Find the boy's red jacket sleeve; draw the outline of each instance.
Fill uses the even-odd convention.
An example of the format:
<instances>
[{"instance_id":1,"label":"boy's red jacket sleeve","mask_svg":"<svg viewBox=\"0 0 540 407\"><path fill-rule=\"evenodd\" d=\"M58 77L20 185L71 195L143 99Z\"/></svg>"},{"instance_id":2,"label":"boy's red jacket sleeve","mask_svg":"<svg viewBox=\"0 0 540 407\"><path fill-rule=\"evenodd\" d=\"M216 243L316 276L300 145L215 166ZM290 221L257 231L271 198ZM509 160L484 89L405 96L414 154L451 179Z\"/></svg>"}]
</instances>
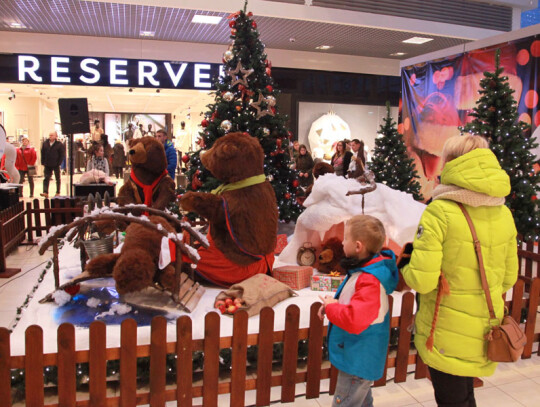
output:
<instances>
[{"instance_id":1,"label":"boy's red jacket sleeve","mask_svg":"<svg viewBox=\"0 0 540 407\"><path fill-rule=\"evenodd\" d=\"M355 292L352 297L349 304L334 303L326 306L326 314L330 322L351 334L359 334L370 326L379 316L381 309L381 299L382 295L386 295L384 288L376 277L368 273L364 272L357 278L356 283Z\"/></svg>"}]
</instances>

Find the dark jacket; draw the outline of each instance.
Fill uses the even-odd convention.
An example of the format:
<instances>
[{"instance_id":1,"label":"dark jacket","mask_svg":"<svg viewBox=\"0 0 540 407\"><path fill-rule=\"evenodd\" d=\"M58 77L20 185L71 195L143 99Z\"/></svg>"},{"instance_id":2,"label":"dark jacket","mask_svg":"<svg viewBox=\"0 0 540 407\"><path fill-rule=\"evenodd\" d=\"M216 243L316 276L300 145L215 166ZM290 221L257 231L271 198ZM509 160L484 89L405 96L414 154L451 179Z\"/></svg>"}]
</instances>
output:
<instances>
[{"instance_id":1,"label":"dark jacket","mask_svg":"<svg viewBox=\"0 0 540 407\"><path fill-rule=\"evenodd\" d=\"M116 143L113 148L113 153L112 166L115 167L119 167L123 168L125 164L126 158L124 147L122 143Z\"/></svg>"},{"instance_id":2,"label":"dark jacket","mask_svg":"<svg viewBox=\"0 0 540 407\"><path fill-rule=\"evenodd\" d=\"M313 177L312 172L314 164L313 160L310 154L306 153L305 155L298 155L296 159L296 170L300 173L307 173L310 175L307 177L299 177L299 182L302 187L307 187L313 183Z\"/></svg>"},{"instance_id":3,"label":"dark jacket","mask_svg":"<svg viewBox=\"0 0 540 407\"><path fill-rule=\"evenodd\" d=\"M343 158L343 171L344 172L336 174L345 177L350 163L353 156L352 152L348 151L346 151ZM331 161L331 165L334 166L334 162L337 158L337 153L335 153L332 157Z\"/></svg>"},{"instance_id":4,"label":"dark jacket","mask_svg":"<svg viewBox=\"0 0 540 407\"><path fill-rule=\"evenodd\" d=\"M56 140L52 146L51 145L48 139L43 142L41 149L41 164L46 167L53 168L60 166L63 161L65 157L65 147L60 141Z\"/></svg>"}]
</instances>

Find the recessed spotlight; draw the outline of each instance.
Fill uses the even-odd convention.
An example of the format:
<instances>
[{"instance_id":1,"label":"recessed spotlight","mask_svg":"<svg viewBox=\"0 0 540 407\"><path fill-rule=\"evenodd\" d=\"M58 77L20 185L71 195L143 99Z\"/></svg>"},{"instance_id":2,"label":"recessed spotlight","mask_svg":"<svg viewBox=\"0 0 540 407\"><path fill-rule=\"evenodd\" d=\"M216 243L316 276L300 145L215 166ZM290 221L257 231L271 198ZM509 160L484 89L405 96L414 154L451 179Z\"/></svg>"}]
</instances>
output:
<instances>
[{"instance_id":1,"label":"recessed spotlight","mask_svg":"<svg viewBox=\"0 0 540 407\"><path fill-rule=\"evenodd\" d=\"M26 28L23 24L16 22L12 22L11 24L10 22L10 27L13 28L19 29Z\"/></svg>"},{"instance_id":2,"label":"recessed spotlight","mask_svg":"<svg viewBox=\"0 0 540 407\"><path fill-rule=\"evenodd\" d=\"M155 31L140 31L140 36L143 37L154 37L155 35Z\"/></svg>"},{"instance_id":3,"label":"recessed spotlight","mask_svg":"<svg viewBox=\"0 0 540 407\"><path fill-rule=\"evenodd\" d=\"M413 37L406 40L402 41L403 43L418 44L422 44L433 40L433 38L417 37Z\"/></svg>"},{"instance_id":4,"label":"recessed spotlight","mask_svg":"<svg viewBox=\"0 0 540 407\"><path fill-rule=\"evenodd\" d=\"M212 24L214 25L219 23L222 19L222 17L220 16L197 15L196 15L193 15L192 23Z\"/></svg>"},{"instance_id":5,"label":"recessed spotlight","mask_svg":"<svg viewBox=\"0 0 540 407\"><path fill-rule=\"evenodd\" d=\"M129 92L133 92L133 88L129 88Z\"/></svg>"},{"instance_id":6,"label":"recessed spotlight","mask_svg":"<svg viewBox=\"0 0 540 407\"><path fill-rule=\"evenodd\" d=\"M319 45L321 46L317 46L316 49L323 50L327 50L333 48L333 46L327 45Z\"/></svg>"},{"instance_id":7,"label":"recessed spotlight","mask_svg":"<svg viewBox=\"0 0 540 407\"><path fill-rule=\"evenodd\" d=\"M156 89L156 93L160 93L160 89Z\"/></svg>"},{"instance_id":8,"label":"recessed spotlight","mask_svg":"<svg viewBox=\"0 0 540 407\"><path fill-rule=\"evenodd\" d=\"M407 54L403 52L398 52L390 54L390 56L402 56Z\"/></svg>"}]
</instances>

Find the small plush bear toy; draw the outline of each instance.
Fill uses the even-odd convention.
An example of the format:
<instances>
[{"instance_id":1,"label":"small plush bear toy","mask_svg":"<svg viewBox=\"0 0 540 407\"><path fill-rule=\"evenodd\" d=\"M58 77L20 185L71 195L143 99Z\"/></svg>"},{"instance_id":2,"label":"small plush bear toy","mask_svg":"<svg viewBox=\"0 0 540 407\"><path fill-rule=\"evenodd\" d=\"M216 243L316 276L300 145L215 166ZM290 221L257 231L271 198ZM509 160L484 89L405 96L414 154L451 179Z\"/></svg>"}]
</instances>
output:
<instances>
[{"instance_id":1,"label":"small plush bear toy","mask_svg":"<svg viewBox=\"0 0 540 407\"><path fill-rule=\"evenodd\" d=\"M258 140L246 133L236 132L220 137L208 151L201 155L202 164L223 184L211 193L195 192L188 192L181 197L180 204L184 210L195 212L208 220L209 224L208 238L210 245L208 249L200 248L198 252L201 257L197 264L197 272L208 281L224 286L229 286L244 280L256 274L269 272L272 268L276 243L278 214L274 190L264 175L264 152Z\"/></svg>"},{"instance_id":2,"label":"small plush bear toy","mask_svg":"<svg viewBox=\"0 0 540 407\"><path fill-rule=\"evenodd\" d=\"M318 271L326 274L337 271L341 274L345 274L345 270L343 268L340 264L341 259L345 257L342 243L340 239L334 237L329 239L323 243L320 255L319 256Z\"/></svg>"},{"instance_id":3,"label":"small plush bear toy","mask_svg":"<svg viewBox=\"0 0 540 407\"><path fill-rule=\"evenodd\" d=\"M163 210L175 199L175 186L174 182L167 172L167 161L163 144L153 137L143 137L141 138L132 140L128 154L130 160L132 164L130 180L123 185L118 194L117 201L119 205L136 204L145 204L150 207Z\"/></svg>"}]
</instances>

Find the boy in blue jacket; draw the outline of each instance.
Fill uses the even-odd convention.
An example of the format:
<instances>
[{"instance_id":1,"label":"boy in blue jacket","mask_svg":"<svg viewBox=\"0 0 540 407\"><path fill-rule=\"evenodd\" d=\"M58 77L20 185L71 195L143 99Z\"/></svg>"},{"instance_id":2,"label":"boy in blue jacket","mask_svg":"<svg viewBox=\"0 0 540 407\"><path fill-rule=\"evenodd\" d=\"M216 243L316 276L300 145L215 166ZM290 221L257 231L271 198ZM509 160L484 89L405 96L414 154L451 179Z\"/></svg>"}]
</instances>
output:
<instances>
[{"instance_id":1,"label":"boy in blue jacket","mask_svg":"<svg viewBox=\"0 0 540 407\"><path fill-rule=\"evenodd\" d=\"M347 271L347 275L334 297L328 296L320 297L324 304L319 311L319 317L323 320L325 313L329 320L328 333L328 346L330 361L339 370L336 389L332 406L372 406L371 384L383 375L388 350L390 318L387 295L393 292L398 282L398 271L394 254L389 250L381 250L386 238L383 224L378 219L368 215L359 215L352 218L346 223L343 244L346 257L341 263Z\"/></svg>"}]
</instances>

